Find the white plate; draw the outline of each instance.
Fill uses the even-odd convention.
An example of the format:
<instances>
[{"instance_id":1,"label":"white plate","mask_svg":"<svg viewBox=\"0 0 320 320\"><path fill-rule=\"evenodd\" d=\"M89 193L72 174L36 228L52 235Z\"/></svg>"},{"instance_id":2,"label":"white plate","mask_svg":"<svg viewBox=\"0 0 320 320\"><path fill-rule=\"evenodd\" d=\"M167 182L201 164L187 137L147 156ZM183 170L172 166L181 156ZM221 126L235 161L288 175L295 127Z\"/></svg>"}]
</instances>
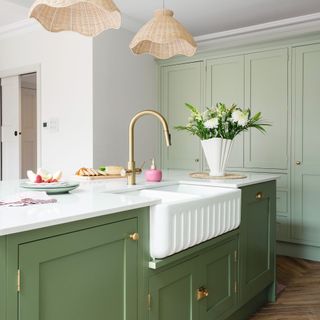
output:
<instances>
[{"instance_id":1,"label":"white plate","mask_svg":"<svg viewBox=\"0 0 320 320\"><path fill-rule=\"evenodd\" d=\"M66 193L79 187L79 183L73 182L62 182L64 181L53 183L34 183L29 181L25 181L20 184L20 187L27 189L41 191L46 191L48 195L49 194L59 194Z\"/></svg>"}]
</instances>

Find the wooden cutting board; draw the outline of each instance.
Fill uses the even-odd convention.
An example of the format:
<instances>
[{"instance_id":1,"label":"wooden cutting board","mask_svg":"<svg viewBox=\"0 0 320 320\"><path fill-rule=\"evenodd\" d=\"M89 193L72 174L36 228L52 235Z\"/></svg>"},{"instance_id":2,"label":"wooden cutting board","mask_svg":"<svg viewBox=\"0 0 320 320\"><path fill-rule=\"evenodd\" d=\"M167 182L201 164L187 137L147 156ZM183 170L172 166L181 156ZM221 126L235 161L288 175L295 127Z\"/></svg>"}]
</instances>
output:
<instances>
[{"instance_id":1,"label":"wooden cutting board","mask_svg":"<svg viewBox=\"0 0 320 320\"><path fill-rule=\"evenodd\" d=\"M103 180L116 179L127 178L127 176L116 175L100 176L82 176L74 175L72 178L79 180L87 181L90 180Z\"/></svg>"}]
</instances>

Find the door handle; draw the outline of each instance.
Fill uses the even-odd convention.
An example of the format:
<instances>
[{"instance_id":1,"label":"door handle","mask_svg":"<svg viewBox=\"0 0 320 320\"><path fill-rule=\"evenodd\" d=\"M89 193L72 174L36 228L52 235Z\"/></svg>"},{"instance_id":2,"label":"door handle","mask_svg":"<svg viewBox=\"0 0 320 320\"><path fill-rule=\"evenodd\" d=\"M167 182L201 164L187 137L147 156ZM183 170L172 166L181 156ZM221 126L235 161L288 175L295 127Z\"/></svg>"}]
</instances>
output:
<instances>
[{"instance_id":1,"label":"door handle","mask_svg":"<svg viewBox=\"0 0 320 320\"><path fill-rule=\"evenodd\" d=\"M201 287L197 289L196 295L197 301L199 301L209 296L208 288L207 290L205 287Z\"/></svg>"},{"instance_id":2,"label":"door handle","mask_svg":"<svg viewBox=\"0 0 320 320\"><path fill-rule=\"evenodd\" d=\"M301 165L301 161L296 161L296 165Z\"/></svg>"}]
</instances>

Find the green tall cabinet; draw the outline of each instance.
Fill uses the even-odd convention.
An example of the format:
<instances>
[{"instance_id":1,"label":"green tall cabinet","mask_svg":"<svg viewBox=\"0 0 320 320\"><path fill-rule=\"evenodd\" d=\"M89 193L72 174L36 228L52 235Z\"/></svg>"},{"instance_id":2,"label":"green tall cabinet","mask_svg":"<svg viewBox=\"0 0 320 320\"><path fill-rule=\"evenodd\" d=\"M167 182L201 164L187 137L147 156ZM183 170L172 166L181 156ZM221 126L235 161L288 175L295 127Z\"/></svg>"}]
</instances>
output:
<instances>
[{"instance_id":1,"label":"green tall cabinet","mask_svg":"<svg viewBox=\"0 0 320 320\"><path fill-rule=\"evenodd\" d=\"M232 57L211 59L207 61L206 66L206 107L214 106L218 103L223 102L229 105L235 103L240 107L244 107L244 56L234 56ZM228 162L228 166L232 168L243 168L244 164L244 137L242 133L235 139Z\"/></svg>"},{"instance_id":2,"label":"green tall cabinet","mask_svg":"<svg viewBox=\"0 0 320 320\"><path fill-rule=\"evenodd\" d=\"M212 57L209 52L201 61L161 66L161 111L168 116L171 127L187 121L188 114L183 105L186 100L202 107L201 100L205 101L204 107L213 106L219 102L224 102L230 105L234 102L241 107L250 107L253 113L261 111L265 121L271 124L267 129L267 134L263 134L254 129L240 135L235 139L228 163L228 169L233 171L270 172L280 174L277 187L278 239L288 241L290 237L291 209L290 179L289 172L291 118L290 97L290 53L288 47L278 49L262 50L226 56ZM175 138L172 148L163 147L163 167L168 169L177 168L180 162L180 168L191 170L208 170L205 158L198 140L183 132L172 131ZM202 159L202 165L194 165L193 159ZM203 84L205 91L201 90L199 86ZM172 154L180 155L176 158ZM205 99L200 98L202 93ZM174 113L174 117L169 115Z\"/></svg>"},{"instance_id":3,"label":"green tall cabinet","mask_svg":"<svg viewBox=\"0 0 320 320\"><path fill-rule=\"evenodd\" d=\"M201 167L201 158L200 143L198 139L176 131L173 126L186 124L189 116L189 112L184 106L185 103L190 103L202 107L203 103L204 82L203 81L203 62L194 62L190 63L168 66L161 68L161 103L163 115L167 118L170 127L172 144L171 148L164 148L162 154L162 164L168 169L182 169L199 170Z\"/></svg>"},{"instance_id":4,"label":"green tall cabinet","mask_svg":"<svg viewBox=\"0 0 320 320\"><path fill-rule=\"evenodd\" d=\"M245 135L245 145L244 149L245 157L245 167L251 170L256 169L271 169L284 170L288 168L289 149L288 130L289 109L288 106L288 49L280 49L248 54L245 57L245 106L251 109L252 113L262 112L264 121L272 125L266 129L268 134L262 134L256 130L250 129Z\"/></svg>"},{"instance_id":5,"label":"green tall cabinet","mask_svg":"<svg viewBox=\"0 0 320 320\"><path fill-rule=\"evenodd\" d=\"M293 196L293 214L292 237L294 241L306 244L312 246L320 247L320 219L319 215L320 201L320 149L319 128L320 106L320 44L302 46L294 49L294 82L293 84L295 93L294 100L294 151L292 160L293 182L292 186Z\"/></svg>"}]
</instances>

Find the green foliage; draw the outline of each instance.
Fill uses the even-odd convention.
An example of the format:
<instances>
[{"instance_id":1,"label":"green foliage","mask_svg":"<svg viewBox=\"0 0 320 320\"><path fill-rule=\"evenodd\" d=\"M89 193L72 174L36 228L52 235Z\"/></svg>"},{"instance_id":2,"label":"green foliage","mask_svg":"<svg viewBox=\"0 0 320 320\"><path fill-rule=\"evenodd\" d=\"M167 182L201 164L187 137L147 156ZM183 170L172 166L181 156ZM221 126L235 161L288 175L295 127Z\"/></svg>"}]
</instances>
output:
<instances>
[{"instance_id":1,"label":"green foliage","mask_svg":"<svg viewBox=\"0 0 320 320\"><path fill-rule=\"evenodd\" d=\"M183 126L176 126L175 129L182 131L187 131L193 135L198 136L201 140L205 140L215 138L234 139L239 134L244 131L246 131L250 128L255 128L264 134L266 131L264 126L270 126L270 124L260 122L262 119L261 112L256 113L255 115L251 116L251 109L241 109L234 104L229 107L222 103L218 103L214 108L207 108L204 112L200 112L196 107L187 103L184 105L190 110L191 114L187 125Z\"/></svg>"}]
</instances>

